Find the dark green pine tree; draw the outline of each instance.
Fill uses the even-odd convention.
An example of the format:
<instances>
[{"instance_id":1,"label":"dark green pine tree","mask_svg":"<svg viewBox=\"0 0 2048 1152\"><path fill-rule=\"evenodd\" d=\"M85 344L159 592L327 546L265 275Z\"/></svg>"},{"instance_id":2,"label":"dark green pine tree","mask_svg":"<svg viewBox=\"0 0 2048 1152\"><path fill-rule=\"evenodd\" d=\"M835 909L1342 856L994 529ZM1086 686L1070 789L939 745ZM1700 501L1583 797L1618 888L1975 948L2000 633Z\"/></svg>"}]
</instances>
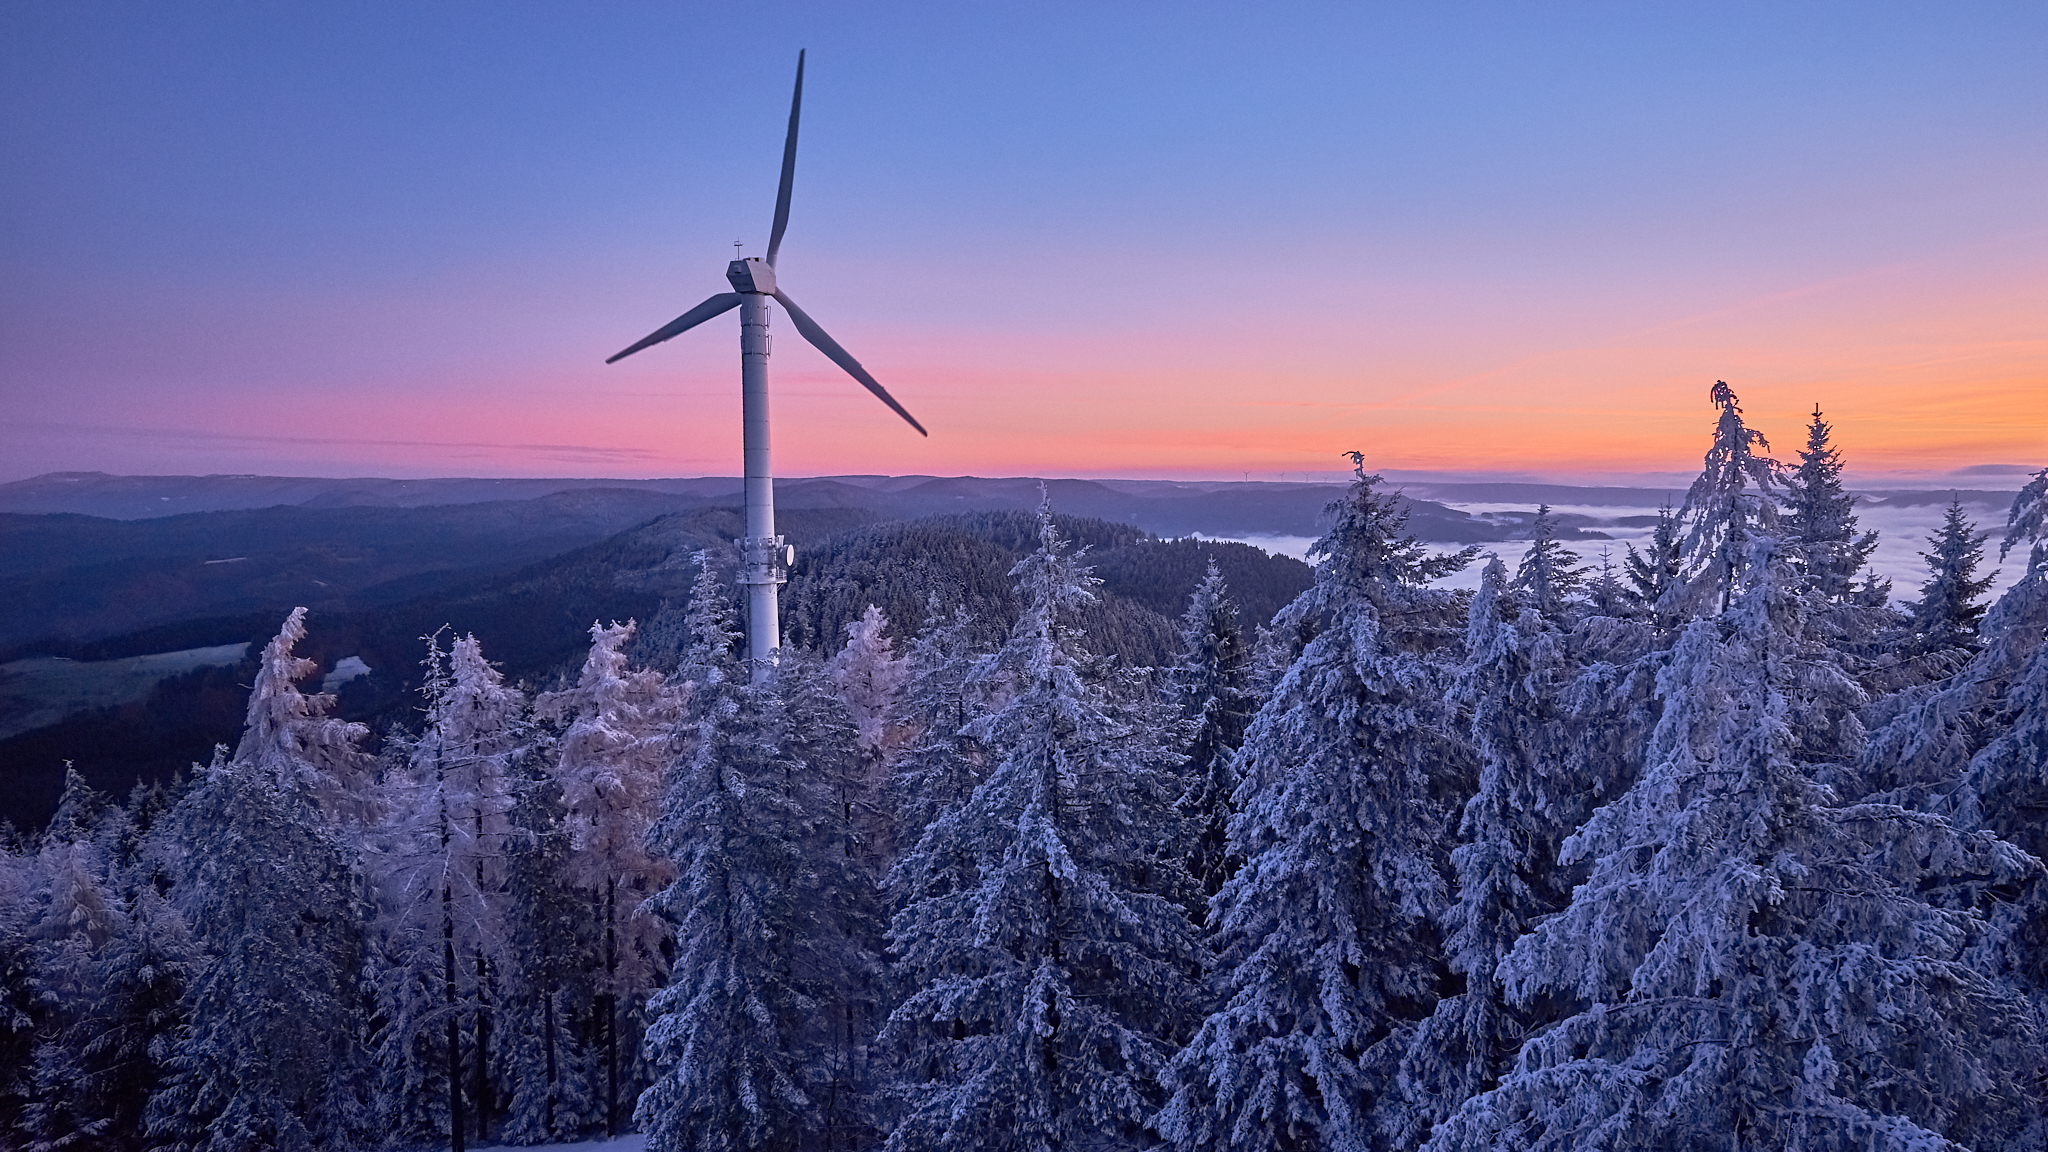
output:
<instances>
[{"instance_id":1,"label":"dark green pine tree","mask_svg":"<svg viewBox=\"0 0 2048 1152\"><path fill-rule=\"evenodd\" d=\"M1853 581L1879 542L1876 531L1857 534L1856 497L1845 492L1840 479L1844 464L1840 452L1831 444L1831 427L1816 404L1809 427L1806 446L1799 452L1800 463L1787 478L1781 526L1787 543L1793 547L1814 587L1833 601L1847 600L1855 591Z\"/></svg>"},{"instance_id":2,"label":"dark green pine tree","mask_svg":"<svg viewBox=\"0 0 2048 1152\"><path fill-rule=\"evenodd\" d=\"M1991 576L1974 577L1984 558L1983 545L1990 533L1978 531L1974 523L1964 516L1959 499L1952 499L1940 528L1928 538L1931 550L1920 553L1931 572L1918 601L1912 606L1913 628L1918 644L1925 649L1945 647L1975 647L1987 605L1980 599L1993 582Z\"/></svg>"}]
</instances>

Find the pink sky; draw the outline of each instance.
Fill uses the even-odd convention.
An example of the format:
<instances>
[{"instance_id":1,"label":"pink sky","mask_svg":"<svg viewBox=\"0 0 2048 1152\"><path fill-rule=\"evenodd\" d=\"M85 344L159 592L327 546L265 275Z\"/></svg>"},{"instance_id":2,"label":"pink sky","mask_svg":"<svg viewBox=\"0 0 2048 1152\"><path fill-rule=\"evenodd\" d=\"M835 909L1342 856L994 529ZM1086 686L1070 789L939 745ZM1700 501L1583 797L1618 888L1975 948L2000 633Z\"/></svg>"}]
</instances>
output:
<instances>
[{"instance_id":1,"label":"pink sky","mask_svg":"<svg viewBox=\"0 0 2048 1152\"><path fill-rule=\"evenodd\" d=\"M525 16L487 23L367 9L358 18L135 8L119 23L15 9L0 28L7 220L0 269L0 481L52 472L688 476L738 471L737 321L728 316L614 367L602 359L716 290L735 235L760 251L796 44L812 48L804 142L783 284L933 432L920 439L778 321L774 377L777 472L1223 477L1339 473L1351 447L1380 467L1580 477L1693 470L1711 424L1707 387L1725 378L1785 457L1819 401L1857 472L1938 482L1960 467L2048 464L2047 16L2022 7L1951 12L1869 4L1804 11L1736 4L1711 16L1450 6L1426 15L1272 16L1104 14L1085 37L1058 19L802 7L764 18L709 17L680 59L632 19ZM773 68L720 54L763 36Z\"/></svg>"}]
</instances>

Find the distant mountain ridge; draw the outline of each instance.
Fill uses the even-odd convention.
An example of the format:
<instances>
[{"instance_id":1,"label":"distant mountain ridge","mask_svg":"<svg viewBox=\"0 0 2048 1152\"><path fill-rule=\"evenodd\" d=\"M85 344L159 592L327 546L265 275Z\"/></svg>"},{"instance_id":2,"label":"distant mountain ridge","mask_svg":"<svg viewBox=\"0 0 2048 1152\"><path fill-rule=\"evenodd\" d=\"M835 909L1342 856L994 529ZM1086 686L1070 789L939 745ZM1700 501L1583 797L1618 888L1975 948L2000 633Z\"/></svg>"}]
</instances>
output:
<instances>
[{"instance_id":1,"label":"distant mountain ridge","mask_svg":"<svg viewBox=\"0 0 2048 1152\"><path fill-rule=\"evenodd\" d=\"M572 492L639 492L669 497L671 510L736 504L744 495L739 477L646 479L325 478L240 475L190 476L120 476L95 472L53 473L0 485L0 512L29 515L67 513L119 520L148 520L184 514L256 510L284 506L307 509L370 508L410 509L561 498ZM1335 483L1215 482L906 476L842 476L777 480L778 508L859 507L890 520L953 512L1027 509L1037 504L1042 483L1062 512L1130 523L1159 535L1212 534L1317 535L1321 509L1343 490ZM1417 500L1414 510L1416 533L1434 541L1469 542L1498 538L1494 530L1431 500Z\"/></svg>"}]
</instances>

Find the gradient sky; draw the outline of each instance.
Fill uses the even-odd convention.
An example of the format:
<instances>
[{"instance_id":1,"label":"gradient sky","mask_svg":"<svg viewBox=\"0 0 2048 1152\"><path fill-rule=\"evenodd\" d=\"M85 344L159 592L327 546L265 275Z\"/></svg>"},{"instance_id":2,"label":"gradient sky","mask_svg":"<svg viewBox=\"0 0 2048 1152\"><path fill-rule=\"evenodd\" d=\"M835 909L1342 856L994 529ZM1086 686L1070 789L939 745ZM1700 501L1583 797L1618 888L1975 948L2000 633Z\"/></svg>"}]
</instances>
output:
<instances>
[{"instance_id":1,"label":"gradient sky","mask_svg":"<svg viewBox=\"0 0 2048 1152\"><path fill-rule=\"evenodd\" d=\"M811 50L794 210L780 265L784 286L933 430L921 440L778 321L774 384L778 473L1334 476L1353 446L1379 467L1580 476L1695 470L1712 420L1706 389L1725 378L1786 457L1812 404L1824 404L1855 469L1937 480L1957 469L2048 463L2048 7L2038 3L1396 4L6 4L0 24L0 481L52 470L418 475L730 475L738 470L737 322L729 316L614 367L604 358L716 290L734 239L763 251L796 48Z\"/></svg>"}]
</instances>

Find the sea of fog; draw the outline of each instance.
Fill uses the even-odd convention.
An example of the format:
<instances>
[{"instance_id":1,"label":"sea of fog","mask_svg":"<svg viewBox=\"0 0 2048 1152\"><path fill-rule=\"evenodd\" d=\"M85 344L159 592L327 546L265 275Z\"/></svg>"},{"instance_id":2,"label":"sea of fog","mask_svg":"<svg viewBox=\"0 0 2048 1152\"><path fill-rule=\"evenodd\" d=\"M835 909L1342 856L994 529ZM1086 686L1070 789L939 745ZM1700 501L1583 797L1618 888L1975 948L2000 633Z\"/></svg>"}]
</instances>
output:
<instances>
[{"instance_id":1,"label":"sea of fog","mask_svg":"<svg viewBox=\"0 0 2048 1152\"><path fill-rule=\"evenodd\" d=\"M1928 573L1920 553L1928 549L1928 537L1938 529L1946 510L1946 502L1898 496L1866 499L1857 506L1861 528L1881 534L1870 565L1893 582L1894 600L1915 598ZM1584 516L1590 523L1579 525L1582 531L1607 537L1566 541L1588 564L1597 567L1604 553L1618 566L1623 562L1628 544L1642 548L1654 527L1618 524L1619 520L1653 515L1668 497L1664 491L1643 490L1640 505L1554 505L1552 511L1562 516ZM2007 504L2001 503L1964 503L1964 514L1990 535L1985 547L1985 571L1993 572L1992 597L2001 593L2021 575L2023 556L2018 552L2001 564L1996 551L2003 534ZM1302 559L1314 541L1313 537L1243 535L1229 538L1275 553ZM1472 515L1532 511L1529 503L1441 501L1448 506ZM1512 572L1529 546L1527 539L1482 544L1482 553L1497 553ZM1478 563L1437 583L1442 588L1476 588L1484 563Z\"/></svg>"}]
</instances>

